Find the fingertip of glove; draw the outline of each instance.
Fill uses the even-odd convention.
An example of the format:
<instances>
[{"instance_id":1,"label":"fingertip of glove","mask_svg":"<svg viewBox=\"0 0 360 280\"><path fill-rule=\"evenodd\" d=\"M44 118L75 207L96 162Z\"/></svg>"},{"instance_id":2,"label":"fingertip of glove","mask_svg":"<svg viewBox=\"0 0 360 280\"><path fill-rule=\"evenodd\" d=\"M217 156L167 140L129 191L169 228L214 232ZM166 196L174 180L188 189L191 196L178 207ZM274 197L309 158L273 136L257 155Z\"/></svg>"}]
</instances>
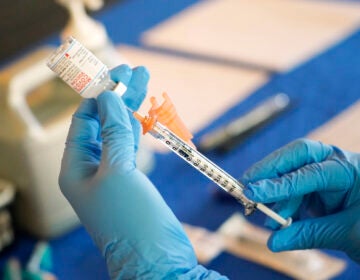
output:
<instances>
[{"instance_id":1,"label":"fingertip of glove","mask_svg":"<svg viewBox=\"0 0 360 280\"><path fill-rule=\"evenodd\" d=\"M253 200L259 202L261 202L261 186L260 188L258 182L254 183L251 183L247 184L245 189L244 192L245 195L248 199Z\"/></svg>"},{"instance_id":2,"label":"fingertip of glove","mask_svg":"<svg viewBox=\"0 0 360 280\"><path fill-rule=\"evenodd\" d=\"M281 245L280 245L278 241L277 234L275 233L272 235L271 235L267 242L267 245L269 249L273 252L278 252L282 251Z\"/></svg>"},{"instance_id":3,"label":"fingertip of glove","mask_svg":"<svg viewBox=\"0 0 360 280\"><path fill-rule=\"evenodd\" d=\"M143 76L143 78L149 79L150 78L150 74L148 70L145 66L138 66L134 68L133 71L139 73Z\"/></svg>"},{"instance_id":4,"label":"fingertip of glove","mask_svg":"<svg viewBox=\"0 0 360 280\"><path fill-rule=\"evenodd\" d=\"M246 185L250 183L250 180L248 176L244 175L239 181L244 185Z\"/></svg>"},{"instance_id":5,"label":"fingertip of glove","mask_svg":"<svg viewBox=\"0 0 360 280\"><path fill-rule=\"evenodd\" d=\"M254 200L254 194L253 190L248 187L243 191L243 192L246 197L251 200Z\"/></svg>"},{"instance_id":6,"label":"fingertip of glove","mask_svg":"<svg viewBox=\"0 0 360 280\"><path fill-rule=\"evenodd\" d=\"M132 76L132 70L129 65L123 64L117 67L116 67L110 71L110 77L115 83L119 83L120 82L126 86L127 86Z\"/></svg>"},{"instance_id":7,"label":"fingertip of glove","mask_svg":"<svg viewBox=\"0 0 360 280\"><path fill-rule=\"evenodd\" d=\"M131 75L132 71L131 67L129 65L125 64L122 64L114 68L110 71L111 78L118 82L119 78L123 75L127 75L127 76Z\"/></svg>"}]
</instances>

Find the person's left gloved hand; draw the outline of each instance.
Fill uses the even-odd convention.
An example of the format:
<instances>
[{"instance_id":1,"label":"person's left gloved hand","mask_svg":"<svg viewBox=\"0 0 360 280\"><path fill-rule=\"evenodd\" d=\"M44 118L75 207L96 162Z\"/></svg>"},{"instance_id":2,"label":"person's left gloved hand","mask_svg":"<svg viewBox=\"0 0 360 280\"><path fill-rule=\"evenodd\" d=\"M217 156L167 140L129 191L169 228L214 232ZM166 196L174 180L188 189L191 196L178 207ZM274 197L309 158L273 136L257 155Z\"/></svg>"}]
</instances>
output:
<instances>
[{"instance_id":1,"label":"person's left gloved hand","mask_svg":"<svg viewBox=\"0 0 360 280\"><path fill-rule=\"evenodd\" d=\"M135 159L140 129L140 125L126 109L124 103L133 110L137 110L145 96L149 75L144 66L133 69L123 65L112 71L112 77L115 82L122 81L128 88L122 99L112 92L105 92L98 96L97 101L93 99L84 100L73 117L62 162L62 166L59 181L62 191L71 204L75 211L106 259L109 272L112 279L201 279L207 277L212 280L222 278L219 274L198 265L193 249L180 223L147 177L136 168Z\"/></svg>"}]
</instances>

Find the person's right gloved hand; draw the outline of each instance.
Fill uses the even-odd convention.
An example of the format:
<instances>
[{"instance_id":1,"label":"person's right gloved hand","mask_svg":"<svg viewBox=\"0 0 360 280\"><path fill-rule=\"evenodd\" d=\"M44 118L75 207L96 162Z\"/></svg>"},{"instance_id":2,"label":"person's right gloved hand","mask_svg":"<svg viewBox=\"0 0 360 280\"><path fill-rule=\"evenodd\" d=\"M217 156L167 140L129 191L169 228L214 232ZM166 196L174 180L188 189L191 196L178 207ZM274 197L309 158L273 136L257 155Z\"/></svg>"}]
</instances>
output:
<instances>
[{"instance_id":1,"label":"person's right gloved hand","mask_svg":"<svg viewBox=\"0 0 360 280\"><path fill-rule=\"evenodd\" d=\"M250 199L256 202L267 203L275 203L273 209L285 218L293 217L294 223L287 228L280 229L278 224L268 218L266 222L267 226L276 230L269 239L268 244L269 248L275 252L286 250L291 250L317 248L325 248L343 251L356 262L360 263L360 155L355 153L347 152L336 147L309 140L297 140L274 152L261 161L250 168L244 175L242 181L246 184L247 188L244 193ZM300 210L303 206L307 209L308 217L300 217Z\"/></svg>"},{"instance_id":2,"label":"person's right gloved hand","mask_svg":"<svg viewBox=\"0 0 360 280\"><path fill-rule=\"evenodd\" d=\"M128 87L122 99L113 92L105 92L98 96L97 100L92 99L84 100L73 117L64 153L59 181L62 191L97 245L105 258L110 276L115 279L226 279L215 272L198 265L194 251L180 223L154 186L146 176L136 168L135 159L140 130L140 125L126 109L124 105L136 111L145 97L149 75L145 67L138 67L133 70L126 65L122 65L111 72L112 78L115 82L121 82Z\"/></svg>"}]
</instances>

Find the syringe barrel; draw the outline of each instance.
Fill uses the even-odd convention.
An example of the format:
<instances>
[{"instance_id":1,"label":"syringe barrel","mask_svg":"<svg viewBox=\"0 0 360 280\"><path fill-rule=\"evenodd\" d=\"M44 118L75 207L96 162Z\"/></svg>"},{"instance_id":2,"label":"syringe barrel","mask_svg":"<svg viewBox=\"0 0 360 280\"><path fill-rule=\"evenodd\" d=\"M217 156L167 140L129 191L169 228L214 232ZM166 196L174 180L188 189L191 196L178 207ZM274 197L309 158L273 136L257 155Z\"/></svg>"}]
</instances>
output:
<instances>
[{"instance_id":1,"label":"syringe barrel","mask_svg":"<svg viewBox=\"0 0 360 280\"><path fill-rule=\"evenodd\" d=\"M256 203L250 200L243 194L244 186L230 175L185 142L161 124L157 122L154 125L152 130L149 133L159 140L173 152L215 183L239 201L245 207L245 215L249 215L254 212L255 209L259 209L262 212L276 221L284 227L291 225L291 219L286 220L266 206L260 203Z\"/></svg>"},{"instance_id":2,"label":"syringe barrel","mask_svg":"<svg viewBox=\"0 0 360 280\"><path fill-rule=\"evenodd\" d=\"M173 152L177 154L181 158L204 175L214 182L220 187L239 201L245 208L245 214L248 215L252 213L255 209L256 204L245 197L243 190L244 186L238 181L226 172L189 145L161 124L156 122L153 128L150 132L153 136L159 140Z\"/></svg>"}]
</instances>

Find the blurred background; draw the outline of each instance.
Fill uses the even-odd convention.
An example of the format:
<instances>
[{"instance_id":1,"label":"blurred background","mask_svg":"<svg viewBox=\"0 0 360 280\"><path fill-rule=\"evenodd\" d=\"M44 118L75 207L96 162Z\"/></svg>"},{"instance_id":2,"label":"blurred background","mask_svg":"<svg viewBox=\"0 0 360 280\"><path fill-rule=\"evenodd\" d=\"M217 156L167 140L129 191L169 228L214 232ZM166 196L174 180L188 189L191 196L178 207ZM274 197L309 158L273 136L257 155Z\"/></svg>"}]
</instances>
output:
<instances>
[{"instance_id":1,"label":"blurred background","mask_svg":"<svg viewBox=\"0 0 360 280\"><path fill-rule=\"evenodd\" d=\"M47 37L56 33L64 27L69 17L66 9L54 1L37 0L31 1L26 1L17 0L13 1L1 1L0 6L1 13L0 20L0 29L2 46L0 52L0 61L8 61L15 57L28 48L40 43L42 41ZM104 0L104 10L113 3L121 1L113 0Z\"/></svg>"},{"instance_id":2,"label":"blurred background","mask_svg":"<svg viewBox=\"0 0 360 280\"><path fill-rule=\"evenodd\" d=\"M46 0L2 0L0 5L0 273L4 279L13 279L18 271L26 271L29 279L36 279L44 270L58 279L108 279L104 261L58 188L57 179L66 136L72 114L81 99L44 65L47 58L66 36L72 35L95 53L110 68L122 63L147 66L150 72L149 94L161 99L162 91L168 93L185 123L194 135L194 144L210 159L237 178L251 165L275 149L299 137L308 137L360 153L360 131L353 130L360 117L359 89L360 59L358 52L360 45L360 1L310 0L180 0L176 1L158 0ZM230 232L221 225L243 211L242 207L222 192L206 178L146 136L142 138L137 161L139 168L150 177L176 215L186 228L201 264L235 279L268 277L274 279L356 279L360 268L341 253L332 251L316 251L301 255L272 255L266 248L264 239L252 240L255 244L244 247L244 241L252 235L238 237L237 228L245 226L235 219L230 227L231 247L222 241ZM256 213L246 219L246 225L261 236L269 235L263 227L264 214ZM223 128L235 123L233 135L223 135ZM214 132L222 133L222 141L213 142ZM150 105L146 100L139 111L146 112ZM319 266L310 266L315 261Z\"/></svg>"}]
</instances>

